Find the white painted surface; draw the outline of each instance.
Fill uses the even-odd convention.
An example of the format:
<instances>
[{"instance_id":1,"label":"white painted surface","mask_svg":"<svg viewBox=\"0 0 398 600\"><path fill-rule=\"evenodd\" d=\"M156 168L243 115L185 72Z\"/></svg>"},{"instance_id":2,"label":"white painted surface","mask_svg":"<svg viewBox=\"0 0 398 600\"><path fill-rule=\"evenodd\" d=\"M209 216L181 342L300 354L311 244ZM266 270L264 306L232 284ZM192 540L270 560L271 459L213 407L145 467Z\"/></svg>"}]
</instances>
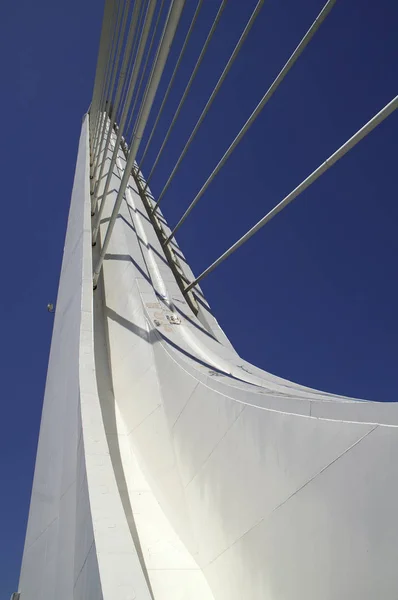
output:
<instances>
[{"instance_id":1,"label":"white painted surface","mask_svg":"<svg viewBox=\"0 0 398 600\"><path fill-rule=\"evenodd\" d=\"M88 131L86 118L83 125L72 197L57 306L29 518L19 589L24 600L93 600L117 598L121 600L150 600L151 596L130 531L120 495L110 454L101 404L97 388L94 351L90 217Z\"/></svg>"},{"instance_id":2,"label":"white painted surface","mask_svg":"<svg viewBox=\"0 0 398 600\"><path fill-rule=\"evenodd\" d=\"M235 600L397 600L398 574L395 564L398 551L397 486L398 419L397 405L356 401L300 386L267 373L245 362L236 354L203 299L206 327L190 310L172 274L132 179L117 220L92 308L86 129L84 124L80 149L59 293L27 537L20 583L21 600L74 599ZM116 194L109 194L103 216L109 217ZM187 278L194 277L177 247ZM119 156L117 169L122 173L125 160ZM171 316L178 316L179 324L170 323ZM100 234L102 239L107 225L103 223ZM121 180L113 177L111 189Z\"/></svg>"}]
</instances>

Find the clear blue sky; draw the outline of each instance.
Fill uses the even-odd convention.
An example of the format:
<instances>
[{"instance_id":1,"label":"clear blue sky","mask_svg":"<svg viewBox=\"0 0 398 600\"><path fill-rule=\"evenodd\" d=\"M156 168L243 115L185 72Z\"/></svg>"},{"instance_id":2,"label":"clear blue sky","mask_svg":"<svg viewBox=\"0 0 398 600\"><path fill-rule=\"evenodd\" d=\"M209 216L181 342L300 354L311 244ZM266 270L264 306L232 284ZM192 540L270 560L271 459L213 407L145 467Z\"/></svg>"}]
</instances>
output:
<instances>
[{"instance_id":1,"label":"clear blue sky","mask_svg":"<svg viewBox=\"0 0 398 600\"><path fill-rule=\"evenodd\" d=\"M383 401L397 401L398 309L397 255L398 247L397 155L398 113L393 115L223 265L202 284L221 325L244 358L280 376L332 392ZM95 0L59 2L22 0L4 5L0 25L2 143L1 152L2 229L0 239L2 262L0 306L1 333L0 366L2 401L0 444L0 597L5 598L16 589L26 524L53 318L45 308L56 296L81 120L91 96L102 13L101 3ZM371 117L397 94L398 5L395 0L339 0L321 29L179 233L178 240L196 274L200 272ZM162 204L169 222L174 225L321 8L323 0L266 0L261 14L179 174ZM153 179L154 194L161 188L256 1L230 0L217 34L173 136ZM218 2L206 0L199 25L145 165L150 166L176 104ZM194 9L194 0L188 0L182 23L187 24ZM175 57L183 32L170 53Z\"/></svg>"}]
</instances>

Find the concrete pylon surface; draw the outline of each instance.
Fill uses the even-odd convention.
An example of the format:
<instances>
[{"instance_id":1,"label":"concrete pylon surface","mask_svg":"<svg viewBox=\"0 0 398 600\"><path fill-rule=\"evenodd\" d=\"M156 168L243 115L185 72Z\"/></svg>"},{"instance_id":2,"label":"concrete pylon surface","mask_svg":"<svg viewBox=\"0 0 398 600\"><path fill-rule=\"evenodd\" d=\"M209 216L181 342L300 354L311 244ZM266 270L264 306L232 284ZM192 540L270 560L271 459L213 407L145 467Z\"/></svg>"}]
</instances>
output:
<instances>
[{"instance_id":1,"label":"concrete pylon surface","mask_svg":"<svg viewBox=\"0 0 398 600\"><path fill-rule=\"evenodd\" d=\"M239 357L218 324L199 289L196 293L197 311L192 311L175 278L133 177L114 229L97 290L93 294L89 171L88 120L86 116L81 135L54 326L29 519L20 580L21 600L208 600L396 600L398 593L397 457L398 453L398 405L365 402L328 394L291 383L255 367ZM107 195L100 235L103 240L116 192ZM174 242L172 248L188 280L194 277L179 247ZM116 188L126 162L120 152L110 189ZM158 217L166 234L171 233L162 214Z\"/></svg>"}]
</instances>

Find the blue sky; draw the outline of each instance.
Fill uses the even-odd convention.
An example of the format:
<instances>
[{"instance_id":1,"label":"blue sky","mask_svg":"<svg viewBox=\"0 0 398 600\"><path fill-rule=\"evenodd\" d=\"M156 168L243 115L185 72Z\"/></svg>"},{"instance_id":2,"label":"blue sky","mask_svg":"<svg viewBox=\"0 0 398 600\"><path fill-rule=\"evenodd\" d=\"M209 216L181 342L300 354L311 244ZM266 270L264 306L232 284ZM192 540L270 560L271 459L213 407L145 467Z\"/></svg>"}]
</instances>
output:
<instances>
[{"instance_id":1,"label":"blue sky","mask_svg":"<svg viewBox=\"0 0 398 600\"><path fill-rule=\"evenodd\" d=\"M202 285L219 321L240 353L254 364L286 378L332 392L383 401L397 400L398 288L396 268L398 246L397 157L398 114L394 114L208 278ZM3 128L1 151L3 214L0 247L2 259L2 292L0 296L2 411L0 439L0 595L5 598L16 589L26 524L53 318L45 308L56 296L81 120L90 101L102 15L100 3L93 0L60 2L22 0L4 7L0 24L0 49L3 92L0 99ZM199 273L397 94L398 4L392 0L380 0L377 4L364 0L340 0L267 107L179 232L178 239L195 273ZM256 25L161 206L170 223L175 224L321 8L323 1L266 0ZM155 173L151 186L155 194L160 191L256 2L231 0L171 139ZM205 0L198 26L144 165L144 173L150 167L219 2ZM189 0L171 57L175 57L196 4Z\"/></svg>"}]
</instances>

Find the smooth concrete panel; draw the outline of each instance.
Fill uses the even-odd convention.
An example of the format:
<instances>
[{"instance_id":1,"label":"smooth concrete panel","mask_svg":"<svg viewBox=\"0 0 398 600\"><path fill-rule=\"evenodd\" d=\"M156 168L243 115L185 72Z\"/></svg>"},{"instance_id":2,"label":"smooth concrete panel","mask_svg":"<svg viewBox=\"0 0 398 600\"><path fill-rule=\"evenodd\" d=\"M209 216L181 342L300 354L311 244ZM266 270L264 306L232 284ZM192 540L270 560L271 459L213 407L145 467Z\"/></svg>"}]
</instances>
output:
<instances>
[{"instance_id":1,"label":"smooth concrete panel","mask_svg":"<svg viewBox=\"0 0 398 600\"><path fill-rule=\"evenodd\" d=\"M111 459L97 384L94 350L94 337L89 182L88 117L83 122L57 304L29 518L19 586L21 597L27 600L84 600L90 599L151 600L151 594L128 525Z\"/></svg>"},{"instance_id":2,"label":"smooth concrete panel","mask_svg":"<svg viewBox=\"0 0 398 600\"><path fill-rule=\"evenodd\" d=\"M378 422L396 440L395 416L396 408L335 396L300 386L264 372L241 359L228 343L214 340L188 308L162 257L162 249L147 219L142 218L138 228L137 221L146 210L137 194L132 193L134 209L130 224L123 222L112 239L113 251L117 255L120 235L120 247L134 255L138 245L134 238L139 227L140 270L118 270L109 260L104 269L106 305L119 301L121 322L137 325L143 316L150 335L146 355L151 354L153 386L137 398L133 392L136 378L148 372L141 356L134 355L138 346L132 326L119 336L125 358L112 371L116 387L123 389L120 411L128 430L131 426L130 443L139 456L151 488L170 521L210 583L214 597L223 600L250 598L375 598L377 580L388 574L390 589L386 583L383 597L394 599L398 589L396 581L389 569L390 559L384 553L394 554L394 550L388 541L372 551L380 557L368 562L363 544L368 526L364 521L375 511L381 539L395 539L395 554L398 548L397 536L389 534L388 522L395 517L390 504L385 513L381 496L371 501L373 484L378 479L376 462L372 465L365 450L368 442L379 433ZM346 466L351 455L370 471L358 489L369 506L356 521L343 515L355 513L359 497L343 493L347 478L351 481L351 469ZM121 353L117 331L108 321L111 362ZM385 493L395 497L396 483L387 477L381 485ZM115 298L118 294L134 294L134 310ZM338 476L325 495L320 486L334 471ZM371 592L358 579L361 565L368 570L367 584ZM384 436L377 442L381 454L388 453ZM137 427L134 415L137 411L148 414ZM217 331L219 325L207 310L211 330ZM173 314L181 321L176 326L167 322L168 314ZM349 561L356 563L355 569L343 568ZM175 493L181 484L183 492Z\"/></svg>"},{"instance_id":3,"label":"smooth concrete panel","mask_svg":"<svg viewBox=\"0 0 398 600\"><path fill-rule=\"evenodd\" d=\"M79 379L79 345L81 306L81 278L83 247L82 229L83 225L83 205L81 191L86 185L86 167L84 158L86 153L86 127L84 125L79 145L79 158L76 169L56 310L37 455L28 525L19 586L23 598L27 600L68 599L73 598L74 572L74 550L78 540L75 535L75 517L76 495L74 491L76 472L78 435Z\"/></svg>"},{"instance_id":4,"label":"smooth concrete panel","mask_svg":"<svg viewBox=\"0 0 398 600\"><path fill-rule=\"evenodd\" d=\"M396 510L397 496L396 485L391 486L390 474L396 470L391 460L396 451L396 435L390 430L387 434L379 426L315 477L246 533L233 545L205 568L217 597L238 599L244 596L248 579L254 583L251 597L257 600L267 597L284 599L296 597L333 599L338 598L395 598L398 578L396 570L396 542L398 533L395 519L389 520ZM231 577L231 584L226 594L222 582L227 575Z\"/></svg>"}]
</instances>

